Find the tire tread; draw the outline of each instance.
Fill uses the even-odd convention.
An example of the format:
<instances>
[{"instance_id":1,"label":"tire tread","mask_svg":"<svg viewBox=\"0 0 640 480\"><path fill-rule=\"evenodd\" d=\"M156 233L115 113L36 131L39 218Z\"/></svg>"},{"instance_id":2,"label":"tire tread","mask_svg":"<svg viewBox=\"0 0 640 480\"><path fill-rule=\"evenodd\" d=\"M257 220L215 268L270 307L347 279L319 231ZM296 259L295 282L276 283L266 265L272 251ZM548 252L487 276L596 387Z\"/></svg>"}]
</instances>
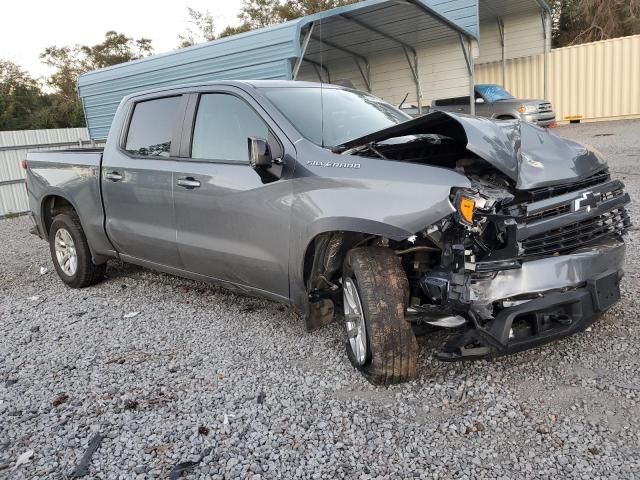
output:
<instances>
[{"instance_id":1,"label":"tire tread","mask_svg":"<svg viewBox=\"0 0 640 480\"><path fill-rule=\"evenodd\" d=\"M404 311L408 288L408 282L400 261L393 251L387 248L377 247L362 247L351 250L346 256L344 272L354 274L367 322L368 340L371 356L368 362L359 368L371 383L385 385L404 382L415 378L417 369L417 342L411 324L404 319ZM347 341L347 349L351 361L355 364L351 350Z\"/></svg>"},{"instance_id":2,"label":"tire tread","mask_svg":"<svg viewBox=\"0 0 640 480\"><path fill-rule=\"evenodd\" d=\"M75 212L58 214L53 220L51 227L49 237L50 249L53 262L56 270L63 281L72 288L85 288L96 284L102 280L106 272L106 264L96 265L93 263L90 249L79 218ZM63 226L69 231L74 241L78 258L78 268L75 276L71 277L66 276L61 270L56 259L54 242L55 234L58 228L58 225Z\"/></svg>"}]
</instances>

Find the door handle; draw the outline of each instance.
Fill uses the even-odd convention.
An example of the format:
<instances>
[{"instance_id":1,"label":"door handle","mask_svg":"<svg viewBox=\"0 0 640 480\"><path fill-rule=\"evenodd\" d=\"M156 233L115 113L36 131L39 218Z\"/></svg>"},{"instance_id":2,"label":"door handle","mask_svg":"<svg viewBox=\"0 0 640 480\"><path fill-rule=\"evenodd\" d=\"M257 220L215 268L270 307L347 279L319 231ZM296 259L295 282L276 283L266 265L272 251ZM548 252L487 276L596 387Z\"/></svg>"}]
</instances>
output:
<instances>
[{"instance_id":1,"label":"door handle","mask_svg":"<svg viewBox=\"0 0 640 480\"><path fill-rule=\"evenodd\" d=\"M117 182L122 180L123 176L116 171L111 171L113 172L108 172L104 175L105 179L106 179L113 182Z\"/></svg>"},{"instance_id":2,"label":"door handle","mask_svg":"<svg viewBox=\"0 0 640 480\"><path fill-rule=\"evenodd\" d=\"M191 189L198 188L201 186L201 182L197 180L192 177L181 177L176 181L177 185L187 189Z\"/></svg>"}]
</instances>

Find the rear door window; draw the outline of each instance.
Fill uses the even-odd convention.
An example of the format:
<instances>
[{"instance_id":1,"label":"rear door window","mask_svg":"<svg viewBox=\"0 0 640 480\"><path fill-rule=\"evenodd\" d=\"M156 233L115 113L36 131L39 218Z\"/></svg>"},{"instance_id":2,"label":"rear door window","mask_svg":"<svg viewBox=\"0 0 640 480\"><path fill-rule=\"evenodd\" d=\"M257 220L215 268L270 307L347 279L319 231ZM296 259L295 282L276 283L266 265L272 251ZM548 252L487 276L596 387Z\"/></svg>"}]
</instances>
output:
<instances>
[{"instance_id":1,"label":"rear door window","mask_svg":"<svg viewBox=\"0 0 640 480\"><path fill-rule=\"evenodd\" d=\"M435 103L436 106L460 106L469 105L470 101L470 96L464 97L458 97L443 99L436 100Z\"/></svg>"},{"instance_id":2,"label":"rear door window","mask_svg":"<svg viewBox=\"0 0 640 480\"><path fill-rule=\"evenodd\" d=\"M249 162L248 143L248 137L254 137L266 140L270 138L268 126L257 113L242 99L230 94L215 93L213 94L204 94L200 97L193 134L191 157L195 159L228 161L229 162Z\"/></svg>"},{"instance_id":3,"label":"rear door window","mask_svg":"<svg viewBox=\"0 0 640 480\"><path fill-rule=\"evenodd\" d=\"M130 123L125 147L126 151L134 155L145 156L153 156L170 157L171 143L176 123L176 116L181 96L174 96L140 102L135 105L133 114Z\"/></svg>"}]
</instances>

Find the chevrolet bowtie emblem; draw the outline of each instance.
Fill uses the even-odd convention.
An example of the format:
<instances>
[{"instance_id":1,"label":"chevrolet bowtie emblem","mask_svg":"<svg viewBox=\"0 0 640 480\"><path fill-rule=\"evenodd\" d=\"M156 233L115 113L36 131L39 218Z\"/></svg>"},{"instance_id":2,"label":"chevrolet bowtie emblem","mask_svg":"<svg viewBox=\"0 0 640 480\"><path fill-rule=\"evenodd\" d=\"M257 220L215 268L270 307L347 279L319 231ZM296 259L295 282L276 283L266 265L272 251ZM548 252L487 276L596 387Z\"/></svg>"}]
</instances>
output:
<instances>
[{"instance_id":1,"label":"chevrolet bowtie emblem","mask_svg":"<svg viewBox=\"0 0 640 480\"><path fill-rule=\"evenodd\" d=\"M601 193L586 192L579 198L574 201L574 211L578 212L586 209L588 213L591 209L596 207L600 202L602 198Z\"/></svg>"}]
</instances>

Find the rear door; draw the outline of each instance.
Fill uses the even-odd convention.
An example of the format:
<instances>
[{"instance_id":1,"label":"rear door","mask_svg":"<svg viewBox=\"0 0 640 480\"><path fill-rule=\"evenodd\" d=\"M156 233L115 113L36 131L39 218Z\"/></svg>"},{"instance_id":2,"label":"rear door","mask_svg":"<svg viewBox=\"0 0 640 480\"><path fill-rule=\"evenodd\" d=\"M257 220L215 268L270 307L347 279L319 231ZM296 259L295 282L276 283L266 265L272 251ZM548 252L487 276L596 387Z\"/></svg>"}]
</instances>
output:
<instances>
[{"instance_id":1,"label":"rear door","mask_svg":"<svg viewBox=\"0 0 640 480\"><path fill-rule=\"evenodd\" d=\"M476 90L475 93L475 99L476 103L475 108L476 112L476 116L488 117L492 117L495 110L495 108L493 104L489 102Z\"/></svg>"},{"instance_id":2,"label":"rear door","mask_svg":"<svg viewBox=\"0 0 640 480\"><path fill-rule=\"evenodd\" d=\"M166 97L144 99L135 103L129 111L125 129L117 146L106 151L102 167L102 188L106 218L106 231L111 241L121 255L161 265L180 267L180 261L176 244L176 227L173 203L173 173L177 165L174 158L178 151L186 98L181 95L171 95Z\"/></svg>"},{"instance_id":3,"label":"rear door","mask_svg":"<svg viewBox=\"0 0 640 480\"><path fill-rule=\"evenodd\" d=\"M468 114L470 111L470 96L464 97L458 97L436 100L434 103L434 109L436 110L452 112L457 113L463 113Z\"/></svg>"},{"instance_id":4,"label":"rear door","mask_svg":"<svg viewBox=\"0 0 640 480\"><path fill-rule=\"evenodd\" d=\"M288 300L288 256L292 193L290 177L294 159L294 148L258 103L240 90L227 86L216 91L194 94L185 118L194 120L184 128L189 131L183 136L183 159L175 173L175 205L179 253L186 270L219 280L253 288ZM275 156L283 159L283 173L280 179L265 182L250 166L247 141L250 136L269 140Z\"/></svg>"}]
</instances>

